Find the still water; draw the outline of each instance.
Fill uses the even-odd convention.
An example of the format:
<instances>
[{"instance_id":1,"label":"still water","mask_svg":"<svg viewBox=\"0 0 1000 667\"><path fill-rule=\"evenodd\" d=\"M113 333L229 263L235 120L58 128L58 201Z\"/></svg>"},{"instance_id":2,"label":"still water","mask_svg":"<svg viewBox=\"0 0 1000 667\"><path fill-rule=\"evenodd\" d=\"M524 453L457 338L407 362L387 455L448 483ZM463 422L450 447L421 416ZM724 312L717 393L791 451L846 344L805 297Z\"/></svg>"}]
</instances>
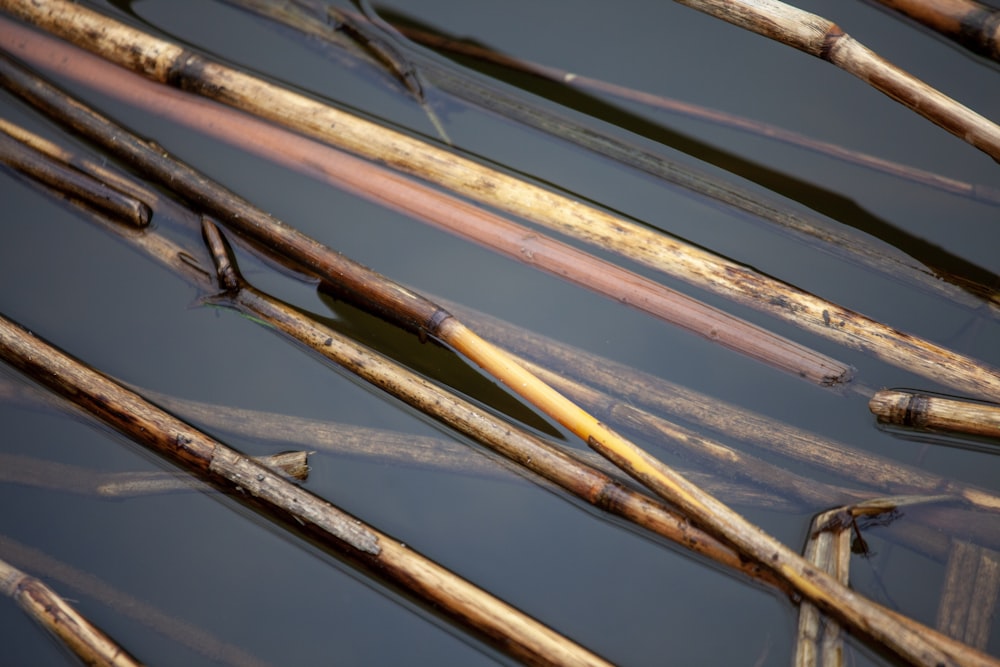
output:
<instances>
[{"instance_id":1,"label":"still water","mask_svg":"<svg viewBox=\"0 0 1000 667\"><path fill-rule=\"evenodd\" d=\"M619 665L785 665L792 659L796 608L785 598L581 505L562 493L511 473L489 478L377 463L317 452L306 487ZM267 665L487 664L507 659L417 604L276 529L228 499L203 492L114 501L9 483L0 485L0 531ZM496 316L565 343L870 452L987 489L1000 490L1000 461L980 449L921 442L878 429L862 392L838 392L808 384L608 300L173 123L62 80L71 92L302 231L400 282ZM5 242L0 243L0 311L101 371L148 390L192 400L423 435L456 436L233 313L198 305L198 290L7 171L1 177ZM669 2L547 4L467 2L385 2L377 11L536 62L747 117L970 183L1000 188L1000 170L991 159L828 64ZM564 191L936 343L1000 367L1000 329L988 310L956 304L845 261L749 216L736 214L647 175L429 89L426 96L455 147L468 155ZM923 264L997 287L1000 209L709 123L460 59L455 67L482 66L482 79L675 161L821 216L878 247L892 245ZM351 67L290 30L278 30L222 2L153 1L93 5L155 32L434 142L440 139L426 112L386 75L366 66ZM243 252L239 264L250 282L426 373L572 446L583 446L464 367L463 362L316 290ZM864 44L989 118L1000 119L999 70L867 3L814 1L796 4L831 19ZM87 420L0 402L1 451L108 471L158 470L167 464ZM865 530L870 552L852 561L852 587L931 626L935 621L945 562L896 543L892 531L922 510L914 509L892 524ZM152 664L216 664L218 655L191 647L97 596L54 583L85 614L140 658ZM947 388L651 271L629 267L854 366L863 387ZM72 664L72 660L9 602L0 604L1 664ZM773 511L749 504L738 511L797 550L821 505ZM64 141L68 136L5 93L0 99L3 117ZM228 444L254 455L274 452L271 442L219 434ZM196 239L172 219L154 216L153 228L173 238ZM854 665L889 663L852 640ZM680 459L667 444L638 440L670 462ZM780 459L778 464L826 482L834 477ZM985 650L1000 656L996 627ZM0 381L23 382L4 367Z\"/></svg>"}]
</instances>

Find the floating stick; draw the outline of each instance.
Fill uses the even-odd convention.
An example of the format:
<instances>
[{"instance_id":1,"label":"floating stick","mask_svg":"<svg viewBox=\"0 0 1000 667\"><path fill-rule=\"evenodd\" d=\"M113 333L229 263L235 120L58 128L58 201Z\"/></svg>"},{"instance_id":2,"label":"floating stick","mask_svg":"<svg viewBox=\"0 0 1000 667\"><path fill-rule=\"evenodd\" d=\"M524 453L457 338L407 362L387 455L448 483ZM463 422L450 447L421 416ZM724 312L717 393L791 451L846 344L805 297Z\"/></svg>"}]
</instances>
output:
<instances>
[{"instance_id":1,"label":"floating stick","mask_svg":"<svg viewBox=\"0 0 1000 667\"><path fill-rule=\"evenodd\" d=\"M153 406L143 398L49 345L8 319L0 315L0 359L73 402L105 424L205 480L236 492L233 497L302 533L360 567L414 595L508 655L531 664L607 665L605 661L391 538L296 485L267 468Z\"/></svg>"},{"instance_id":2,"label":"floating stick","mask_svg":"<svg viewBox=\"0 0 1000 667\"><path fill-rule=\"evenodd\" d=\"M834 22L776 0L674 0L679 3L792 47L824 60L859 78L881 92L991 156L996 161L1000 161L1000 127L887 61L845 33Z\"/></svg>"},{"instance_id":3,"label":"floating stick","mask_svg":"<svg viewBox=\"0 0 1000 667\"><path fill-rule=\"evenodd\" d=\"M874 0L892 9L933 29L976 54L1000 62L1000 11L974 0Z\"/></svg>"},{"instance_id":4,"label":"floating stick","mask_svg":"<svg viewBox=\"0 0 1000 667\"><path fill-rule=\"evenodd\" d=\"M235 667L268 667L266 663L237 646L221 641L200 627L161 612L146 601L124 594L96 576L64 563L37 549L21 544L7 536L0 534L0 557L20 568L29 569L40 577L98 601L123 617L131 619L149 628L158 634L207 658L215 664L231 665Z\"/></svg>"},{"instance_id":5,"label":"floating stick","mask_svg":"<svg viewBox=\"0 0 1000 667\"><path fill-rule=\"evenodd\" d=\"M61 192L66 196L82 201L106 213L128 222L136 227L145 227L149 222L152 212L147 204L112 188L108 185L28 148L5 133L0 132L0 162L20 171L36 180Z\"/></svg>"},{"instance_id":6,"label":"floating stick","mask_svg":"<svg viewBox=\"0 0 1000 667\"><path fill-rule=\"evenodd\" d=\"M420 44L436 50L478 59L516 71L528 73L573 88L601 93L713 124L738 130L812 151L836 159L959 196L1000 206L1000 190L984 185L972 184L816 139L783 127L668 97L639 90L554 67L524 60L480 45L405 25L395 26L402 34ZM246 6L265 15L265 8L258 8L255 0L226 0L241 6ZM461 90L457 88L451 94L460 94Z\"/></svg>"},{"instance_id":7,"label":"floating stick","mask_svg":"<svg viewBox=\"0 0 1000 667\"><path fill-rule=\"evenodd\" d=\"M43 582L0 560L0 592L11 598L30 616L53 634L85 664L103 667L138 667L141 663L133 657L106 634L93 625L62 598Z\"/></svg>"},{"instance_id":8,"label":"floating stick","mask_svg":"<svg viewBox=\"0 0 1000 667\"><path fill-rule=\"evenodd\" d=\"M880 390L869 400L869 407L880 423L924 431L989 438L1000 441L1000 404L980 402L922 392L899 390Z\"/></svg>"},{"instance_id":9,"label":"floating stick","mask_svg":"<svg viewBox=\"0 0 1000 667\"><path fill-rule=\"evenodd\" d=\"M884 361L977 396L1000 397L1000 372L968 357L898 330L703 250L518 179L255 78L124 25L66 0L40 0L30 6L2 0L0 6L96 53L158 81L170 83L242 108L397 168L434 181L480 201L623 254L699 286L787 320L817 334L871 354ZM505 367L492 352L479 355L463 348L482 344L453 318L438 321L444 314L399 292L387 292L368 305L380 312L398 311L403 307L420 309L404 324L441 337L492 373ZM272 244L283 255L295 231L278 228L257 241ZM222 223L239 226L248 237L263 234L263 228L242 218L219 216ZM315 248L294 260L308 268L320 259ZM215 206L214 199L182 192L207 207ZM121 155L128 151L126 146L109 148ZM545 401L544 413L558 402ZM326 272L314 266L310 269L319 274ZM517 392L520 381L509 385Z\"/></svg>"},{"instance_id":10,"label":"floating stick","mask_svg":"<svg viewBox=\"0 0 1000 667\"><path fill-rule=\"evenodd\" d=\"M618 435L511 361L509 357L486 343L449 314L407 290L380 282L380 277L368 273L365 280L344 275L340 270L347 268L344 258L329 257L329 251L281 226L266 225L273 247L316 273L348 288L367 291L370 305L413 329L430 333L453 345L547 414L587 441L589 445L667 500L684 510L692 520L740 549L748 557L771 570L798 593L837 617L847 626L915 664L955 664L967 656L930 637L929 632L901 621L898 616L855 594L809 564L798 555ZM124 61L137 66L143 60L158 76L174 79L181 73L173 67L183 65L200 69L216 67L161 41L160 47L167 56L157 64L144 60L132 39L149 37L124 26L110 26L101 18L95 26L96 15L73 4L38 2L38 8L54 19L54 27L78 28L81 35L100 36L91 46L112 50L122 36L131 45ZM190 185L170 184L205 208L220 209L228 222L260 240L266 226L248 223L242 213L254 214L243 202L229 200L225 207L214 197L194 196ZM143 155L138 164L155 173L153 156ZM977 664L998 664L988 656L975 654ZM40 354L29 357L39 363L48 355ZM73 21L61 12L72 9ZM233 207L241 212L240 218L233 218ZM350 130L337 125L339 131L350 134ZM57 382L49 372L45 381ZM166 177L173 182L176 170ZM215 195L226 195L215 187ZM238 74L229 70L226 78Z\"/></svg>"}]
</instances>

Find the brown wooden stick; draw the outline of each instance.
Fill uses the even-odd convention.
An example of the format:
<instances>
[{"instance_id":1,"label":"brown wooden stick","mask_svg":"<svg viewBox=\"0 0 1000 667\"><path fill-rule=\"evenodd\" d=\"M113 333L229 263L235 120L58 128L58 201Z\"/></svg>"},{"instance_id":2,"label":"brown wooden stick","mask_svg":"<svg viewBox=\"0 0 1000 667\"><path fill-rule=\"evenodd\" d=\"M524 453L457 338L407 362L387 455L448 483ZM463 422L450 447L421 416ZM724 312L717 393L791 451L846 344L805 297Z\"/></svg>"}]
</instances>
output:
<instances>
[{"instance_id":1,"label":"brown wooden stick","mask_svg":"<svg viewBox=\"0 0 1000 667\"><path fill-rule=\"evenodd\" d=\"M840 627L831 620L822 621L819 610L811 604L804 603L800 605L797 634L796 651L793 667L834 667L842 664L842 641ZM845 585L849 585L850 551L851 534L849 525L831 529L827 528L830 520L840 512L840 508L818 514L812 521L804 553L804 557Z\"/></svg>"},{"instance_id":2,"label":"brown wooden stick","mask_svg":"<svg viewBox=\"0 0 1000 667\"><path fill-rule=\"evenodd\" d=\"M44 0L29 7L7 0L0 4L16 15L40 24L87 49L160 82L168 82L245 109L397 168L434 181L475 199L628 256L704 288L772 314L852 348L864 350L882 360L977 396L1000 397L1000 371L913 335L909 335L708 252L654 232L642 226L524 182L396 132L391 131L188 52L64 0ZM399 292L383 292L370 306L384 313L406 307L413 313L404 324L443 337L454 347L482 347L482 340L459 328L458 320L432 321L436 310ZM263 227L241 217L219 215L223 223L242 226L244 234L264 235ZM461 350L483 367L496 361L492 351L483 354ZM283 229L271 242L284 253L293 233ZM318 248L295 260L305 266L319 262ZM543 411L565 404L550 396ZM207 206L214 205L202 195L184 193Z\"/></svg>"},{"instance_id":3,"label":"brown wooden stick","mask_svg":"<svg viewBox=\"0 0 1000 667\"><path fill-rule=\"evenodd\" d=\"M1000 11L974 0L874 0L877 2L929 27L961 45L976 54L1000 62Z\"/></svg>"},{"instance_id":4,"label":"brown wooden stick","mask_svg":"<svg viewBox=\"0 0 1000 667\"><path fill-rule=\"evenodd\" d=\"M532 664L607 665L602 659L403 545L232 449L153 406L143 398L77 361L0 315L0 356L11 366L72 401L100 421L210 483L230 489L240 501L283 522L293 530L300 525L301 532L366 571L409 592L508 655Z\"/></svg>"},{"instance_id":5,"label":"brown wooden stick","mask_svg":"<svg viewBox=\"0 0 1000 667\"><path fill-rule=\"evenodd\" d=\"M92 624L42 581L21 571L5 561L0 559L0 592L11 598L30 616L56 637L85 664L104 667L137 667L142 664L106 634Z\"/></svg>"},{"instance_id":6,"label":"brown wooden stick","mask_svg":"<svg viewBox=\"0 0 1000 667\"><path fill-rule=\"evenodd\" d=\"M866 82L881 92L991 156L995 161L1000 161L1000 128L996 124L945 95L887 61L842 31L840 27L827 19L775 0L675 0L679 3L792 47L831 63Z\"/></svg>"},{"instance_id":7,"label":"brown wooden stick","mask_svg":"<svg viewBox=\"0 0 1000 667\"><path fill-rule=\"evenodd\" d=\"M869 400L869 408L881 423L924 431L989 438L1000 441L1000 405L989 403L972 401L920 392L897 390L880 390Z\"/></svg>"}]
</instances>

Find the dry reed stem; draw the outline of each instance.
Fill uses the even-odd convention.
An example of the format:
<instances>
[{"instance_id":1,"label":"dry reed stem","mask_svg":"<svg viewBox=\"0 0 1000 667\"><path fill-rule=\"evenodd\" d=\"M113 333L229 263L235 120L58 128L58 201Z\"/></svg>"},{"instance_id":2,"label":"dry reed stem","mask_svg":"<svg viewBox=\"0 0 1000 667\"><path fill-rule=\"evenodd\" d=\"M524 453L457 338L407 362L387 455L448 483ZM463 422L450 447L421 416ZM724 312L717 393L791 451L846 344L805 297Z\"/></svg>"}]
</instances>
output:
<instances>
[{"instance_id":1,"label":"dry reed stem","mask_svg":"<svg viewBox=\"0 0 1000 667\"><path fill-rule=\"evenodd\" d=\"M1000 441L1000 404L979 402L921 392L902 390L882 390L875 393L869 401L869 407L880 423L923 431L988 438Z\"/></svg>"},{"instance_id":2,"label":"dry reed stem","mask_svg":"<svg viewBox=\"0 0 1000 667\"><path fill-rule=\"evenodd\" d=\"M936 626L942 632L973 647L985 650L988 644L1000 588L1000 553L960 540L953 540L951 552L946 568L937 614Z\"/></svg>"},{"instance_id":3,"label":"dry reed stem","mask_svg":"<svg viewBox=\"0 0 1000 667\"><path fill-rule=\"evenodd\" d=\"M163 471L133 472L101 472L65 464L16 455L0 454L0 482L17 484L57 491L119 499L183 491L191 491L211 489L186 473ZM299 451L261 457L253 457L256 461L280 474L302 482L308 475L307 453Z\"/></svg>"},{"instance_id":4,"label":"dry reed stem","mask_svg":"<svg viewBox=\"0 0 1000 667\"><path fill-rule=\"evenodd\" d=\"M0 162L20 171L36 180L61 192L66 196L83 202L103 212L128 222L136 227L145 227L149 222L151 211L148 205L97 180L88 175L32 150L4 133L0 133Z\"/></svg>"},{"instance_id":5,"label":"dry reed stem","mask_svg":"<svg viewBox=\"0 0 1000 667\"><path fill-rule=\"evenodd\" d=\"M991 491L964 484L836 441L819 434L791 426L763 415L686 388L666 380L535 333L516 328L496 318L458 304L442 302L450 309L472 324L488 338L503 346L527 367L558 388L569 392L576 383L592 386L630 406L641 406L656 414L671 414L716 432L748 443L758 448L808 465L886 494L941 493L952 494L977 507L995 512L1000 510L1000 497ZM553 373L549 368L558 368L560 373Z\"/></svg>"},{"instance_id":6,"label":"dry reed stem","mask_svg":"<svg viewBox=\"0 0 1000 667\"><path fill-rule=\"evenodd\" d=\"M40 576L100 602L122 617L131 619L149 628L161 636L206 657L214 663L230 665L234 667L267 667L267 663L248 653L241 648L221 641L201 628L163 613L145 601L123 593L92 574L66 564L37 549L22 544L0 533L0 557L23 569L28 569Z\"/></svg>"},{"instance_id":7,"label":"dry reed stem","mask_svg":"<svg viewBox=\"0 0 1000 667\"><path fill-rule=\"evenodd\" d=\"M882 360L977 396L1000 397L1000 372L966 356L905 333L712 254L654 232L642 226L556 194L396 132L391 131L194 54L64 0L41 0L30 7L8 0L0 3L9 11L91 51L160 82L166 82L241 108L396 168L436 182L472 198L615 251L704 288L782 318L815 333L869 353ZM448 328L457 341L479 347L483 342L461 332L454 321ZM431 311L424 318L407 324L439 333ZM397 307L410 300L406 295L382 295ZM479 363L493 361L462 350ZM277 243L279 249L289 246L287 240ZM295 258L306 267L311 262Z\"/></svg>"},{"instance_id":8,"label":"dry reed stem","mask_svg":"<svg viewBox=\"0 0 1000 667\"><path fill-rule=\"evenodd\" d=\"M786 204L766 195L750 191L687 165L677 164L664 157L602 131L599 127L587 127L570 115L561 116L484 83L455 66L424 56L419 50L409 49L407 55L413 68L439 92L462 99L501 116L558 137L731 208L762 219L828 253L975 309L985 301L993 312L1000 308L1000 296L984 275L978 282L951 276L948 271L931 270L889 244L873 244L870 239L851 234L818 215L789 208ZM641 93L549 68L526 64L467 43L455 48L453 40L438 39L431 44L443 43L462 52L544 76L565 85L595 87L607 93L618 94L662 107L743 129L765 133L770 137L801 144L837 157L975 199L1000 205L1000 190L960 182L826 144L774 127ZM347 49L360 60L367 55L330 26L320 6L306 9L306 2L280 6L261 0L226 0L234 4L322 41ZM305 172L314 162L306 159L296 165ZM395 45L405 50L405 39ZM399 28L404 33L413 37L411 30ZM420 32L420 39L435 39ZM355 15L356 21L366 21L362 15Z\"/></svg>"},{"instance_id":9,"label":"dry reed stem","mask_svg":"<svg viewBox=\"0 0 1000 667\"><path fill-rule=\"evenodd\" d=\"M824 18L775 0L674 0L679 3L792 47L829 62L864 81L876 89L989 155L996 161L1000 161L1000 127L887 61L842 31L840 27Z\"/></svg>"},{"instance_id":10,"label":"dry reed stem","mask_svg":"<svg viewBox=\"0 0 1000 667\"><path fill-rule=\"evenodd\" d=\"M519 430L474 409L470 411L462 400L441 391L418 376L373 353L252 288L237 273L235 263L214 226L205 222L206 237L217 259L220 282L226 291L218 298L241 311L274 327L371 383L498 451L603 509L613 512L725 565L734 566L725 547L718 547L713 539L679 517L665 521L653 520L664 508L653 501L634 494L599 474L583 469L530 435L526 438ZM917 643L929 652L957 658L956 664L1000 664L910 619L865 600L858 617L883 616L900 634L911 633L922 638ZM793 582L772 579L745 558L737 560L742 571L785 590L784 584L790 584L797 593L804 594ZM817 582L819 572L809 568L804 575L812 582ZM842 616L841 610L822 605L826 612ZM738 535L764 535L755 528ZM885 508L879 504L869 512L881 512ZM691 495L706 498L696 488ZM928 664L919 659L907 658L919 664ZM499 438L493 434L497 428L502 432ZM854 507L865 507L870 503L861 503Z\"/></svg>"},{"instance_id":11,"label":"dry reed stem","mask_svg":"<svg viewBox=\"0 0 1000 667\"><path fill-rule=\"evenodd\" d=\"M812 604L804 602L800 606L794 667L838 667L842 666L842 640L839 626L830 619L823 619L818 609ZM804 553L806 559L835 578L843 585L849 585L850 551L851 536L850 526L828 529L828 523L842 510L838 508L817 515L812 522Z\"/></svg>"},{"instance_id":12,"label":"dry reed stem","mask_svg":"<svg viewBox=\"0 0 1000 667\"><path fill-rule=\"evenodd\" d=\"M252 508L264 512L376 576L412 594L506 654L530 664L607 665L602 659L403 545L230 448L153 406L146 400L44 342L5 317L0 317L0 355L7 363L58 394L68 398L92 416L199 477L235 492L234 496Z\"/></svg>"},{"instance_id":13,"label":"dry reed stem","mask_svg":"<svg viewBox=\"0 0 1000 667\"><path fill-rule=\"evenodd\" d=\"M1000 204L1000 190L984 185L972 184L816 139L775 125L661 95L646 92L553 67L517 58L473 43L404 25L395 25L396 29L413 41L433 49L462 55L530 74L573 88L592 91L639 103L654 108L741 131L809 150L842 161L955 195L995 205ZM248 0L228 0L243 7ZM877 266L872 257L872 265Z\"/></svg>"},{"instance_id":14,"label":"dry reed stem","mask_svg":"<svg viewBox=\"0 0 1000 667\"><path fill-rule=\"evenodd\" d=\"M686 518L656 500L631 490L603 473L587 466L541 439L475 406L394 362L253 288L241 276L223 238L213 224L206 220L204 231L215 260L222 292L212 299L212 303L230 307L263 322L372 385L480 443L597 507L626 519L718 562L741 570L748 575L774 583L768 572L734 554L730 548L688 522Z\"/></svg>"},{"instance_id":15,"label":"dry reed stem","mask_svg":"<svg viewBox=\"0 0 1000 667\"><path fill-rule=\"evenodd\" d=\"M0 592L14 600L26 613L55 636L67 648L85 664L104 667L138 667L141 663L132 656L111 638L92 624L42 581L21 571L5 561L0 559Z\"/></svg>"},{"instance_id":16,"label":"dry reed stem","mask_svg":"<svg viewBox=\"0 0 1000 667\"><path fill-rule=\"evenodd\" d=\"M877 2L929 27L977 54L1000 62L1000 11L975 0L876 0Z\"/></svg>"},{"instance_id":17,"label":"dry reed stem","mask_svg":"<svg viewBox=\"0 0 1000 667\"><path fill-rule=\"evenodd\" d=\"M585 440L594 448L642 482L689 513L693 519L740 548L754 559L772 569L798 592L837 616L856 631L916 664L956 664L953 660L967 661L970 656L928 639L927 633L900 622L898 617L851 593L828 576L809 565L797 554L751 525L736 514L618 435L515 364L505 355L485 342L440 308L427 312L423 303L412 294L397 289L379 291L376 303L385 313L415 305L419 315L407 315L403 324L424 329L448 341L490 372L504 378L510 387ZM114 30L89 24L77 11L71 24L52 9L61 3L48 3L48 18L55 18L53 28L74 26L90 40L101 34L91 47L112 47L122 35L130 42L142 34L122 26ZM175 47L161 43L167 58L147 63L150 74L173 78L179 73L170 69L180 65L179 58L198 70L213 69L214 65L185 55ZM315 270L316 249L303 253L289 243L286 230L281 230L285 240L276 246L287 255L290 250L297 252L296 260ZM124 62L139 66L145 58L133 43ZM975 659L985 665L994 662L987 656L976 654ZM223 81L217 80L229 94L231 90Z\"/></svg>"},{"instance_id":18,"label":"dry reed stem","mask_svg":"<svg viewBox=\"0 0 1000 667\"><path fill-rule=\"evenodd\" d=\"M851 366L601 259L391 171L239 113L213 104L192 104L192 97L150 83L83 52L87 58L58 59L75 71L92 61L100 69L85 76L95 85L184 124L198 128L283 164L471 241L651 315L742 354L824 386L837 386L850 381L854 371Z\"/></svg>"}]
</instances>

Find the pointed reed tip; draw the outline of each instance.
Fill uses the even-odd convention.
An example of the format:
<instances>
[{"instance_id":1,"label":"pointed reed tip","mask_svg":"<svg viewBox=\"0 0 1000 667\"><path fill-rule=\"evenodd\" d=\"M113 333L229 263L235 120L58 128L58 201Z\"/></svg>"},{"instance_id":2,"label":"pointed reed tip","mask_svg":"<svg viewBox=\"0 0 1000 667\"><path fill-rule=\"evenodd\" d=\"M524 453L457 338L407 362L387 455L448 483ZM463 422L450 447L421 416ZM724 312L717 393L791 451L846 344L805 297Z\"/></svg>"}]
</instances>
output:
<instances>
[{"instance_id":1,"label":"pointed reed tip","mask_svg":"<svg viewBox=\"0 0 1000 667\"><path fill-rule=\"evenodd\" d=\"M202 217L202 234L216 268L216 276L220 288L227 292L236 292L240 290L244 282L238 270L233 252L216 224L207 216Z\"/></svg>"}]
</instances>

